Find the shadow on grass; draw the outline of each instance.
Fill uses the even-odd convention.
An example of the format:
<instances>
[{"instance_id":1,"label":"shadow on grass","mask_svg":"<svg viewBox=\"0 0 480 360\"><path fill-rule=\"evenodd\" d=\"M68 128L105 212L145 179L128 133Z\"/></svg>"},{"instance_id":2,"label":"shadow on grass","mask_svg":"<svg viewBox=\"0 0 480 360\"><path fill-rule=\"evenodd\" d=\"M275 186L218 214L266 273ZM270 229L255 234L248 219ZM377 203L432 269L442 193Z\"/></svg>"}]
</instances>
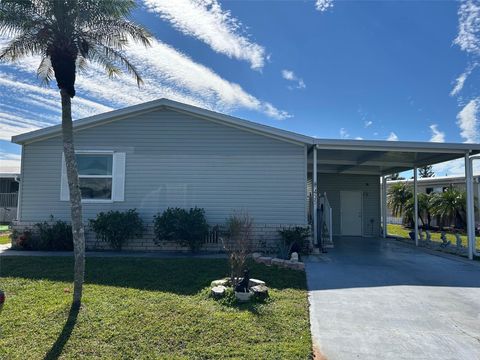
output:
<instances>
[{"instance_id":1,"label":"shadow on grass","mask_svg":"<svg viewBox=\"0 0 480 360\"><path fill-rule=\"evenodd\" d=\"M193 295L210 285L211 281L225 277L229 273L227 259L197 259L193 258L171 259L115 258L86 258L86 284L91 284L167 292L183 295ZM55 281L73 282L73 259L64 257L3 257L0 276L24 278L36 280L41 279ZM306 289L306 280L303 272L264 266L250 262L248 266L252 277L264 280L270 288L281 289L291 288L296 289Z\"/></svg>"},{"instance_id":2,"label":"shadow on grass","mask_svg":"<svg viewBox=\"0 0 480 360\"><path fill-rule=\"evenodd\" d=\"M75 326L80 309L80 306L72 304L68 316L67 320L62 330L57 339L47 354L45 355L44 360L55 360L59 358L64 348L70 337Z\"/></svg>"}]
</instances>

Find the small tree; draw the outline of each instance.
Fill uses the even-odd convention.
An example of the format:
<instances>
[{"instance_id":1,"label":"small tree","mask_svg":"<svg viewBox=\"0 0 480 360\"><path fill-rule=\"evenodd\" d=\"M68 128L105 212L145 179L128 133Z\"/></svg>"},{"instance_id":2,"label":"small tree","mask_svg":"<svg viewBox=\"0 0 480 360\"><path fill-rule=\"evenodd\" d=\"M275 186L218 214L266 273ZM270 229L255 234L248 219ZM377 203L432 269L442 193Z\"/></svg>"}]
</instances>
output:
<instances>
[{"instance_id":1,"label":"small tree","mask_svg":"<svg viewBox=\"0 0 480 360\"><path fill-rule=\"evenodd\" d=\"M443 223L449 222L453 221L455 226L458 222L463 229L466 224L466 192L457 189L451 186L443 192L437 195L433 204L433 213L441 218Z\"/></svg>"},{"instance_id":2,"label":"small tree","mask_svg":"<svg viewBox=\"0 0 480 360\"><path fill-rule=\"evenodd\" d=\"M240 277L242 276L246 260L252 249L252 236L253 220L246 211L239 213L234 213L227 219L225 232L221 239L224 249L228 255L230 268L230 273L231 283L234 289L238 285Z\"/></svg>"},{"instance_id":3,"label":"small tree","mask_svg":"<svg viewBox=\"0 0 480 360\"><path fill-rule=\"evenodd\" d=\"M388 207L392 210L392 214L395 216L400 216L404 214L405 208L409 199L413 198L413 193L412 188L409 184L405 183L395 183L390 186L388 190L387 197L387 203Z\"/></svg>"},{"instance_id":4,"label":"small tree","mask_svg":"<svg viewBox=\"0 0 480 360\"><path fill-rule=\"evenodd\" d=\"M433 212L434 208L433 207L436 200L436 194L433 193L429 194L424 193L420 193L418 196L418 214L421 222L423 226L427 225L427 229L430 229L431 223L431 219ZM413 223L414 219L414 199L412 195L406 202L404 209L404 223Z\"/></svg>"},{"instance_id":5,"label":"small tree","mask_svg":"<svg viewBox=\"0 0 480 360\"><path fill-rule=\"evenodd\" d=\"M418 168L418 173L420 178L427 178L434 177L435 175L432 165L426 165L426 166Z\"/></svg>"}]
</instances>

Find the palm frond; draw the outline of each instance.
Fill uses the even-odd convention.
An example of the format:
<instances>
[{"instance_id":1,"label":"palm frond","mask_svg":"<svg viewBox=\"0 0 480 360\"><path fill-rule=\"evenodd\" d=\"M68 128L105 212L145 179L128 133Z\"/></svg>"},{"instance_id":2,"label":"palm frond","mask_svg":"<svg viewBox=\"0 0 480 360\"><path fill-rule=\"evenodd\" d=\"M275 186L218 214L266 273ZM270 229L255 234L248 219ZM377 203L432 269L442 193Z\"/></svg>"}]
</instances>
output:
<instances>
[{"instance_id":1,"label":"palm frond","mask_svg":"<svg viewBox=\"0 0 480 360\"><path fill-rule=\"evenodd\" d=\"M47 56L43 56L40 64L37 70L37 77L41 79L43 83L47 85L52 81L54 77L54 73L51 61L49 57Z\"/></svg>"},{"instance_id":2,"label":"palm frond","mask_svg":"<svg viewBox=\"0 0 480 360\"><path fill-rule=\"evenodd\" d=\"M114 77L120 75L122 72L120 68L108 57L105 54L102 48L96 47L92 47L89 51L88 55L88 59L92 62L96 63L104 68L107 73L108 77ZM86 59L82 57L83 59L83 65L87 65Z\"/></svg>"},{"instance_id":3,"label":"palm frond","mask_svg":"<svg viewBox=\"0 0 480 360\"><path fill-rule=\"evenodd\" d=\"M118 47L111 41L116 40L123 40L119 46L123 45L130 39L136 42L138 42L145 46L150 46L152 37L150 33L142 27L130 21L123 19L104 19L95 24L89 32L90 36L108 44L116 49L120 49L123 47Z\"/></svg>"},{"instance_id":4,"label":"palm frond","mask_svg":"<svg viewBox=\"0 0 480 360\"><path fill-rule=\"evenodd\" d=\"M14 61L21 58L26 56L43 54L45 51L45 44L39 41L36 35L29 32L16 36L4 49L0 50L0 61Z\"/></svg>"},{"instance_id":5,"label":"palm frond","mask_svg":"<svg viewBox=\"0 0 480 360\"><path fill-rule=\"evenodd\" d=\"M93 61L98 63L98 59L102 59L101 65L105 66L106 58L110 64L118 64L122 66L126 71L134 77L136 81L138 86L142 86L143 81L139 73L134 65L130 63L128 59L121 52L107 46L101 44L97 44L89 51L89 57ZM109 76L115 75L119 74L116 71L110 74L110 67L105 67ZM95 56L91 58L92 49Z\"/></svg>"}]
</instances>

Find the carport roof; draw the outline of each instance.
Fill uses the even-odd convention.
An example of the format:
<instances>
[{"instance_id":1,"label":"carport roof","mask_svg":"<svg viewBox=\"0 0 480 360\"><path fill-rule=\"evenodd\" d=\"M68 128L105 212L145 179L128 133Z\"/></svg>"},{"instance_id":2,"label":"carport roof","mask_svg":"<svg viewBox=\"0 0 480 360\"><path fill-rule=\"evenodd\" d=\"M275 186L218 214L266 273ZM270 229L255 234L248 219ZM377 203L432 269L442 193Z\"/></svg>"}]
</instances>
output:
<instances>
[{"instance_id":1,"label":"carport roof","mask_svg":"<svg viewBox=\"0 0 480 360\"><path fill-rule=\"evenodd\" d=\"M471 155L480 153L480 144L435 143L431 142L380 141L364 140L355 140L313 139L317 149L317 167L319 173L332 173L378 175L385 175L400 172L427 165L439 163L464 157L467 153Z\"/></svg>"}]
</instances>

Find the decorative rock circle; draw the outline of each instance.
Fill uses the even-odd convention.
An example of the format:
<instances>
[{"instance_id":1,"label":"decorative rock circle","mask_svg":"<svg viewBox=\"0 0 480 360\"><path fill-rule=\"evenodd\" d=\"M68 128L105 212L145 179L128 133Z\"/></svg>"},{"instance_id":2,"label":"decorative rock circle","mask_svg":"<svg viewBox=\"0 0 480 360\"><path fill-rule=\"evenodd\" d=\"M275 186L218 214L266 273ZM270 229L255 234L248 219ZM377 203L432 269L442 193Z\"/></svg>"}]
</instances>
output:
<instances>
[{"instance_id":1,"label":"decorative rock circle","mask_svg":"<svg viewBox=\"0 0 480 360\"><path fill-rule=\"evenodd\" d=\"M224 296L225 295L226 287L222 285L217 285L219 286L215 286L211 289L211 293L214 298L220 298Z\"/></svg>"}]
</instances>

